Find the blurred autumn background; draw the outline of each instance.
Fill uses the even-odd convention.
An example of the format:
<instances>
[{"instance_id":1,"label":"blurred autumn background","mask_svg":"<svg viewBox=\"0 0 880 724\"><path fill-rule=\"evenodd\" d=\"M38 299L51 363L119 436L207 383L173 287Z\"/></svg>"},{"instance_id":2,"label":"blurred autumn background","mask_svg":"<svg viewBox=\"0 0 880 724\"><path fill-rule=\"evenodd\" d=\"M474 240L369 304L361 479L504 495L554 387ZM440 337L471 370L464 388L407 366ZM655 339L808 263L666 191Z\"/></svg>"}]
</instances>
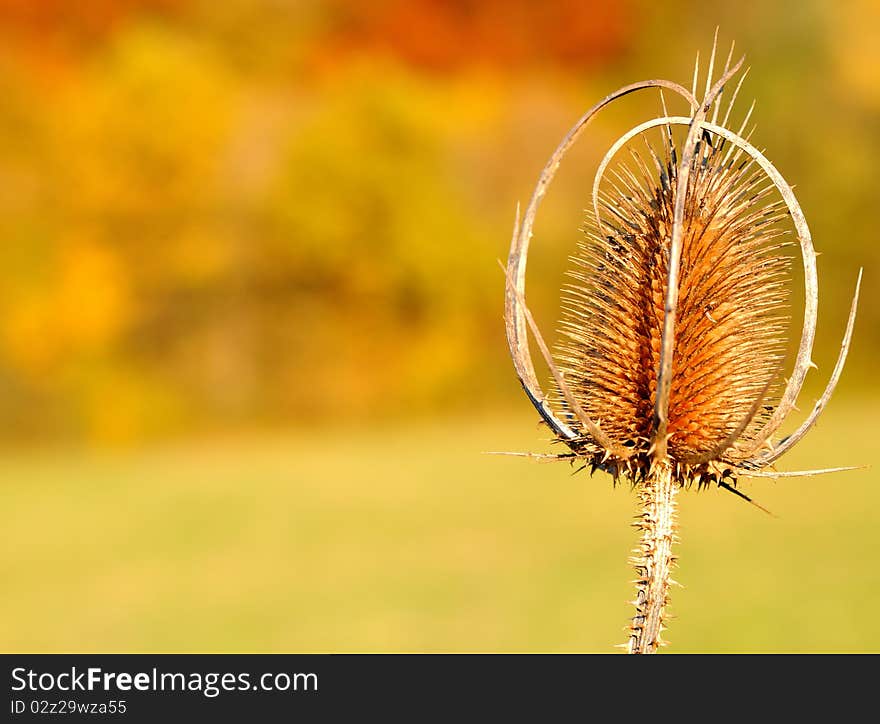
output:
<instances>
[{"instance_id":1,"label":"blurred autumn background","mask_svg":"<svg viewBox=\"0 0 880 724\"><path fill-rule=\"evenodd\" d=\"M858 266L866 272L852 357L827 417L792 463L818 466L869 463L876 444L874 358L880 350L876 171L880 154L880 6L872 0L743 3L390 0L363 3L338 0L0 0L0 426L5 594L0 637L3 650L612 650L625 624L632 499L603 478L569 477L569 469L479 455L482 450L537 449L544 438L513 375L502 331L502 271L516 201L526 201L542 164L576 118L592 103L624 83L657 76L689 83L695 52L707 53L717 24L724 52L733 38L751 66L739 110L757 98L755 141L796 188L818 248L821 289L817 363L800 403L806 412L833 364ZM784 518L769 519L719 491L685 497L681 574L689 589L675 592L674 650L878 650L880 631L866 591L880 588L868 550L877 521L877 477L865 471L826 478L745 485ZM595 161L621 132L659 109L648 93L599 119L548 198L530 271L529 298L551 330L560 281L580 224Z\"/></svg>"}]
</instances>

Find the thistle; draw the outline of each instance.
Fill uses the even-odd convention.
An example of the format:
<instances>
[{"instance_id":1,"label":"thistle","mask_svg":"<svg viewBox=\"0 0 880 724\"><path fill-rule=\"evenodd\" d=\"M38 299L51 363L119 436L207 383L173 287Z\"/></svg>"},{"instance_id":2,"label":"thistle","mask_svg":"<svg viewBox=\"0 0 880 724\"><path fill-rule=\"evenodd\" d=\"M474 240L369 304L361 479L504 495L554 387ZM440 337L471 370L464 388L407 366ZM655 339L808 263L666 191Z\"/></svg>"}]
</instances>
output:
<instances>
[{"instance_id":1,"label":"thistle","mask_svg":"<svg viewBox=\"0 0 880 724\"><path fill-rule=\"evenodd\" d=\"M630 561L637 572L635 607L626 647L630 653L653 653L660 646L676 537L676 495L682 487L716 485L753 502L736 487L738 478L808 475L850 468L779 473L768 469L808 432L829 400L842 371L853 329L861 277L860 270L840 353L827 387L806 419L792 434L774 442L774 436L793 408L810 366L818 303L816 256L807 224L790 186L745 132L752 109L735 132L727 126L746 71L733 86L745 59L732 64L733 44L720 77L713 83L717 31L702 97L698 101L699 55L691 91L672 81L650 80L628 85L609 95L581 117L561 142L543 170L521 222L518 211L507 266L505 317L508 343L518 377L530 401L567 451L550 457L571 461L631 481L641 505L634 524L642 535ZM598 166L586 225L563 296L559 343L554 360L525 302L525 275L528 249L537 208L566 153L598 111L617 99L643 89L659 89L662 115L632 128L613 144ZM783 251L796 236L803 262L806 295L803 324L794 369L785 381L781 376L787 342L790 260ZM527 334L530 330L555 383L550 397L542 391L531 359ZM668 114L663 90L683 98L691 109L686 117ZM727 102L723 96L727 87L734 87Z\"/></svg>"}]
</instances>

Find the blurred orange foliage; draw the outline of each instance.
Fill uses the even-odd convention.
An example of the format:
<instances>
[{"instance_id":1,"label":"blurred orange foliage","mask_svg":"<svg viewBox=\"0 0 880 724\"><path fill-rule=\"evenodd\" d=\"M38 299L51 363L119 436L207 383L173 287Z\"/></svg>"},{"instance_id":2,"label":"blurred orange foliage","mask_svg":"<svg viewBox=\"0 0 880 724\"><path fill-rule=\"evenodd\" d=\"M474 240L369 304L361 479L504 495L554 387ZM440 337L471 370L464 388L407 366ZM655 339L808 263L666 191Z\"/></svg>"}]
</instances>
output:
<instances>
[{"instance_id":1,"label":"blurred orange foliage","mask_svg":"<svg viewBox=\"0 0 880 724\"><path fill-rule=\"evenodd\" d=\"M100 39L117 30L123 21L147 12L163 15L169 15L177 12L184 6L192 3L187 0L90 0L84 3L77 0L0 0L0 29L7 35L14 37L38 36L44 39L48 36Z\"/></svg>"},{"instance_id":2,"label":"blurred orange foliage","mask_svg":"<svg viewBox=\"0 0 880 724\"><path fill-rule=\"evenodd\" d=\"M507 69L544 64L556 64L583 68L600 65L628 48L634 7L629 1L610 3L599 0L563 0L555 2L532 2L525 0L385 0L371 3L337 2L331 4L335 12L326 38L321 39L321 54L342 57L353 51L391 55L415 67L438 71L459 71L464 68L483 65Z\"/></svg>"}]
</instances>

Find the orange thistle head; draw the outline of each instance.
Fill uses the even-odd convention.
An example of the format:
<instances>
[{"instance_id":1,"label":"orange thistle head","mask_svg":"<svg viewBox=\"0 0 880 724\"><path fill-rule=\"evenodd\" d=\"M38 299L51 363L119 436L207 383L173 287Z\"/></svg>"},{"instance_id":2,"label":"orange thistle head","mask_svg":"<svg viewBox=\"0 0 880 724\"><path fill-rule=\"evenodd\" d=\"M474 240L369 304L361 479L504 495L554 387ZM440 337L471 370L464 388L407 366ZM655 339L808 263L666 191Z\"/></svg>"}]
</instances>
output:
<instances>
[{"instance_id":1,"label":"orange thistle head","mask_svg":"<svg viewBox=\"0 0 880 724\"><path fill-rule=\"evenodd\" d=\"M543 170L523 218L516 221L507 268L506 321L508 342L517 373L529 399L555 434L571 451L563 455L639 482L659 463L667 465L678 483L734 480L740 475L759 475L805 435L825 406L840 376L852 335L861 271L839 357L827 388L806 420L794 433L775 443L773 437L793 407L810 366L818 300L816 257L807 223L790 187L769 160L743 136L752 109L736 132L727 126L744 73L726 101L724 93L738 75L744 60L731 65L733 47L719 79L713 83L714 49L702 100L697 100L697 70L692 92L672 81L650 80L620 88L589 110L567 134ZM600 163L593 186L591 213L565 289L556 361L545 344L525 302L525 273L528 249L537 208L568 149L602 108L628 93L654 88L660 91L663 115L636 126L616 141ZM804 317L795 367L783 386L781 376L787 332L789 258L783 252L786 240L797 238L803 262L806 293ZM527 329L531 329L556 384L550 398L541 390L529 352ZM671 116L667 111L663 90L684 98L690 108L689 116Z\"/></svg>"}]
</instances>

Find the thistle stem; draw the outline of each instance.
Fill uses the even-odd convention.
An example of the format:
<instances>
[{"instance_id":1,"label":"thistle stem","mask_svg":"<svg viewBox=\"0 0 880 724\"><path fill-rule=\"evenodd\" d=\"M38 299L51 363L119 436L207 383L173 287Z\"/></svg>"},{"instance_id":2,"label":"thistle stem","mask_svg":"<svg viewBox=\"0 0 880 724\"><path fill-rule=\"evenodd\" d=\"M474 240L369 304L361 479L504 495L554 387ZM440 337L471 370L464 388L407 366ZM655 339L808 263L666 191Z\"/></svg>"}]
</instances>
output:
<instances>
[{"instance_id":1,"label":"thistle stem","mask_svg":"<svg viewBox=\"0 0 880 724\"><path fill-rule=\"evenodd\" d=\"M661 642L660 638L670 582L670 571L675 559L671 552L672 544L676 539L676 494L679 486L673 481L669 465L664 462L657 465L638 488L641 510L635 520L634 526L642 532L641 541L630 560L638 575L637 579L636 614L632 620L628 652L637 654L654 653Z\"/></svg>"}]
</instances>

